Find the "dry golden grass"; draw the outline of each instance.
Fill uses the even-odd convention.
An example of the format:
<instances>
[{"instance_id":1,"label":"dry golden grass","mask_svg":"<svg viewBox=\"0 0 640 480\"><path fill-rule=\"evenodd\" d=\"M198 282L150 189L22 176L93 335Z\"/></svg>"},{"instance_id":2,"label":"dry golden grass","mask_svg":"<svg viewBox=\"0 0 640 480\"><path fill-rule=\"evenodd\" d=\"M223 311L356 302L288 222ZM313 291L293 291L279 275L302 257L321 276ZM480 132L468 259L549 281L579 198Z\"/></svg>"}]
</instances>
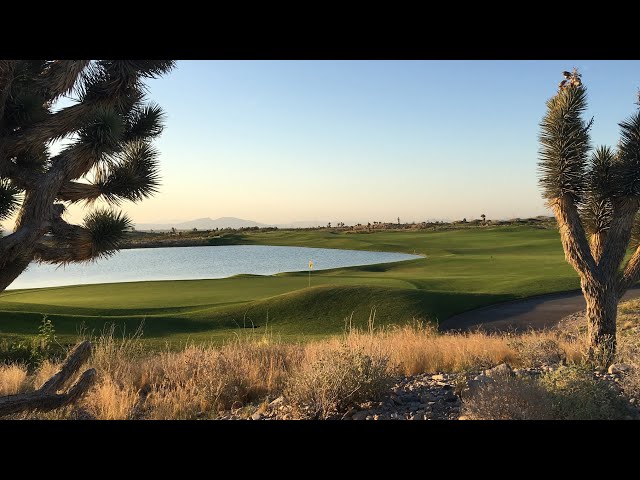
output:
<instances>
[{"instance_id":1,"label":"dry golden grass","mask_svg":"<svg viewBox=\"0 0 640 480\"><path fill-rule=\"evenodd\" d=\"M136 391L130 385L122 386L115 384L111 378L103 376L98 384L87 396L85 400L85 406L89 413L97 419L106 420L121 420L130 418L138 396Z\"/></svg>"},{"instance_id":2,"label":"dry golden grass","mask_svg":"<svg viewBox=\"0 0 640 480\"><path fill-rule=\"evenodd\" d=\"M553 361L563 357L569 364L578 363L582 360L583 340L580 335L550 331L503 335L476 332L463 334L440 334L432 326L419 323L403 327L374 329L372 321L368 331L349 330L341 337L305 344L286 344L268 336L239 338L222 347L207 345L186 345L179 351L145 352L137 334L130 338L116 339L111 330L92 340L94 348L90 363L98 372L98 382L79 403L78 408L98 419L126 419L130 418L171 419L216 418L221 411L230 409L235 402L256 405L281 395L302 371L308 381L320 361L332 357L332 352L343 351L345 358L371 359L378 366L385 365L375 376L381 378L395 371L408 375L421 373L456 372L483 369L504 362L517 366L526 366L542 361ZM35 389L56 371L57 365L45 362L30 376L22 365L0 366L0 396ZM345 369L326 369L327 385L336 385L331 376L340 377ZM40 418L60 418L61 412ZM365 385L369 378L366 374L362 378Z\"/></svg>"},{"instance_id":3,"label":"dry golden grass","mask_svg":"<svg viewBox=\"0 0 640 480\"><path fill-rule=\"evenodd\" d=\"M343 340L352 347L363 348L368 354L388 356L392 363L407 375L438 372L456 372L487 368L506 361L514 366L527 366L537 360L540 355L539 346L552 344L556 346L558 353L571 361L579 361L582 357L582 340L578 338L568 338L556 332L530 332L518 335L508 335L488 334L480 332L439 334L434 327L417 322L411 325L372 332L350 331ZM327 343L334 343L339 340L332 340Z\"/></svg>"},{"instance_id":4,"label":"dry golden grass","mask_svg":"<svg viewBox=\"0 0 640 480\"><path fill-rule=\"evenodd\" d=\"M48 360L44 360L40 365L33 376L33 380L32 385L34 389L38 389L50 378L58 372L60 365L56 363L53 363Z\"/></svg>"},{"instance_id":5,"label":"dry golden grass","mask_svg":"<svg viewBox=\"0 0 640 480\"><path fill-rule=\"evenodd\" d=\"M0 396L11 395L21 393L28 390L29 382L28 380L27 369L24 365L17 364L11 365L0 365Z\"/></svg>"}]
</instances>

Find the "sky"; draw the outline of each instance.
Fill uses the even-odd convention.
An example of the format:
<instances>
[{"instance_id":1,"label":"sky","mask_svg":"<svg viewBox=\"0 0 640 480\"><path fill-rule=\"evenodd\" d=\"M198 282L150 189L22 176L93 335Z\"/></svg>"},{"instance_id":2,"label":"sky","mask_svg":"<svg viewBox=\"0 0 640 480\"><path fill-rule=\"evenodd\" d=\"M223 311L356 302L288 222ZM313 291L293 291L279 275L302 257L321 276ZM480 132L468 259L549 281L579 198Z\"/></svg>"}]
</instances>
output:
<instances>
[{"instance_id":1,"label":"sky","mask_svg":"<svg viewBox=\"0 0 640 480\"><path fill-rule=\"evenodd\" d=\"M550 214L543 201L537 183L538 124L545 112L545 101L555 93L562 71L578 67L588 91L590 106L588 117L596 117L591 136L594 145L618 143L618 123L633 112L640 81L640 61L218 61L178 61L175 69L163 78L149 81L149 100L160 104L166 113L166 128L155 146L159 149L162 183L158 194L137 204L125 203L122 207L136 223L170 223L205 217L233 216L265 223L287 223L295 221L339 222L410 221L472 219L485 214L489 220ZM70 220L82 219L82 208L74 207L69 210Z\"/></svg>"}]
</instances>

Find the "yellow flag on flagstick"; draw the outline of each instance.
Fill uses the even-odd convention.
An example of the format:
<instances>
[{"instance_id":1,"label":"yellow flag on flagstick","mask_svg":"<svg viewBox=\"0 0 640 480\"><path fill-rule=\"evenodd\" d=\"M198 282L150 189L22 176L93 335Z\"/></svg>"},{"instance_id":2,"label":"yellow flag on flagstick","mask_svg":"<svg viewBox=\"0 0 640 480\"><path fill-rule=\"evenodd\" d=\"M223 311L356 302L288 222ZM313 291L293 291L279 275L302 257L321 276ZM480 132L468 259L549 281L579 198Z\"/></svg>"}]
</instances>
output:
<instances>
[{"instance_id":1,"label":"yellow flag on flagstick","mask_svg":"<svg viewBox=\"0 0 640 480\"><path fill-rule=\"evenodd\" d=\"M312 269L313 268L313 264L311 260L309 262L309 269Z\"/></svg>"}]
</instances>

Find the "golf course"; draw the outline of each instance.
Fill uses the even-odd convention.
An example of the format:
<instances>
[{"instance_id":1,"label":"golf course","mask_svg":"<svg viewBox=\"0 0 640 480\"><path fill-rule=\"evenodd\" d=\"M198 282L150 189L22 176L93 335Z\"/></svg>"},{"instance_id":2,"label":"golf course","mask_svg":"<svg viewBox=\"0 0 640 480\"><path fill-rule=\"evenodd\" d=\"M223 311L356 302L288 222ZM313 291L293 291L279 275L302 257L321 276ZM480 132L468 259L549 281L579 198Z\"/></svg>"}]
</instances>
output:
<instances>
[{"instance_id":1,"label":"golf course","mask_svg":"<svg viewBox=\"0 0 640 480\"><path fill-rule=\"evenodd\" d=\"M271 276L241 275L223 279L138 282L86 285L7 291L0 295L0 339L19 340L35 335L44 315L52 320L60 341L74 341L80 331L98 334L107 326L115 323L118 333L132 333L142 324L143 338L150 346L188 341L221 343L237 335L261 335L266 332L285 341L302 341L340 334L347 325L365 327L375 313L375 326L421 321L440 322L457 313L492 304L542 294L579 288L578 277L565 261L556 229L527 226L507 226L438 231L398 231L351 233L325 230L249 232L232 236L236 244L295 246L414 253L424 258L394 263L314 271L308 288L308 271L285 273Z\"/></svg>"}]
</instances>

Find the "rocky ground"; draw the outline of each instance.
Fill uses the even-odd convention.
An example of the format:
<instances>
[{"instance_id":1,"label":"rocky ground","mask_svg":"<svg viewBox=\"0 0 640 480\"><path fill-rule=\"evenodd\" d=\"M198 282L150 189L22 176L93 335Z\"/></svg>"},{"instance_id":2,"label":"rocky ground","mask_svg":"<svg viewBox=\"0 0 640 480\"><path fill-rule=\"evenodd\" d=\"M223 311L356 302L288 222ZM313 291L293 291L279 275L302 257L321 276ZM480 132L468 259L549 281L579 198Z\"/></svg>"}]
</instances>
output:
<instances>
[{"instance_id":1,"label":"rocky ground","mask_svg":"<svg viewBox=\"0 0 640 480\"><path fill-rule=\"evenodd\" d=\"M463 420L467 418L461 413L463 399L473 394L475 390L490 382L497 376L538 376L558 368L558 365L545 365L534 368L513 369L505 363L487 370L473 373L450 373L424 374L398 377L390 391L379 401L366 403L343 414L332 417L333 420ZM269 403L258 407L244 406L238 403L234 409L223 413L220 419L233 420L285 420L297 418L292 408L282 396ZM611 366L608 372L594 371L594 377L601 381L609 382L622 395L619 382L628 367L624 363ZM636 399L631 399L630 404L637 405Z\"/></svg>"}]
</instances>

